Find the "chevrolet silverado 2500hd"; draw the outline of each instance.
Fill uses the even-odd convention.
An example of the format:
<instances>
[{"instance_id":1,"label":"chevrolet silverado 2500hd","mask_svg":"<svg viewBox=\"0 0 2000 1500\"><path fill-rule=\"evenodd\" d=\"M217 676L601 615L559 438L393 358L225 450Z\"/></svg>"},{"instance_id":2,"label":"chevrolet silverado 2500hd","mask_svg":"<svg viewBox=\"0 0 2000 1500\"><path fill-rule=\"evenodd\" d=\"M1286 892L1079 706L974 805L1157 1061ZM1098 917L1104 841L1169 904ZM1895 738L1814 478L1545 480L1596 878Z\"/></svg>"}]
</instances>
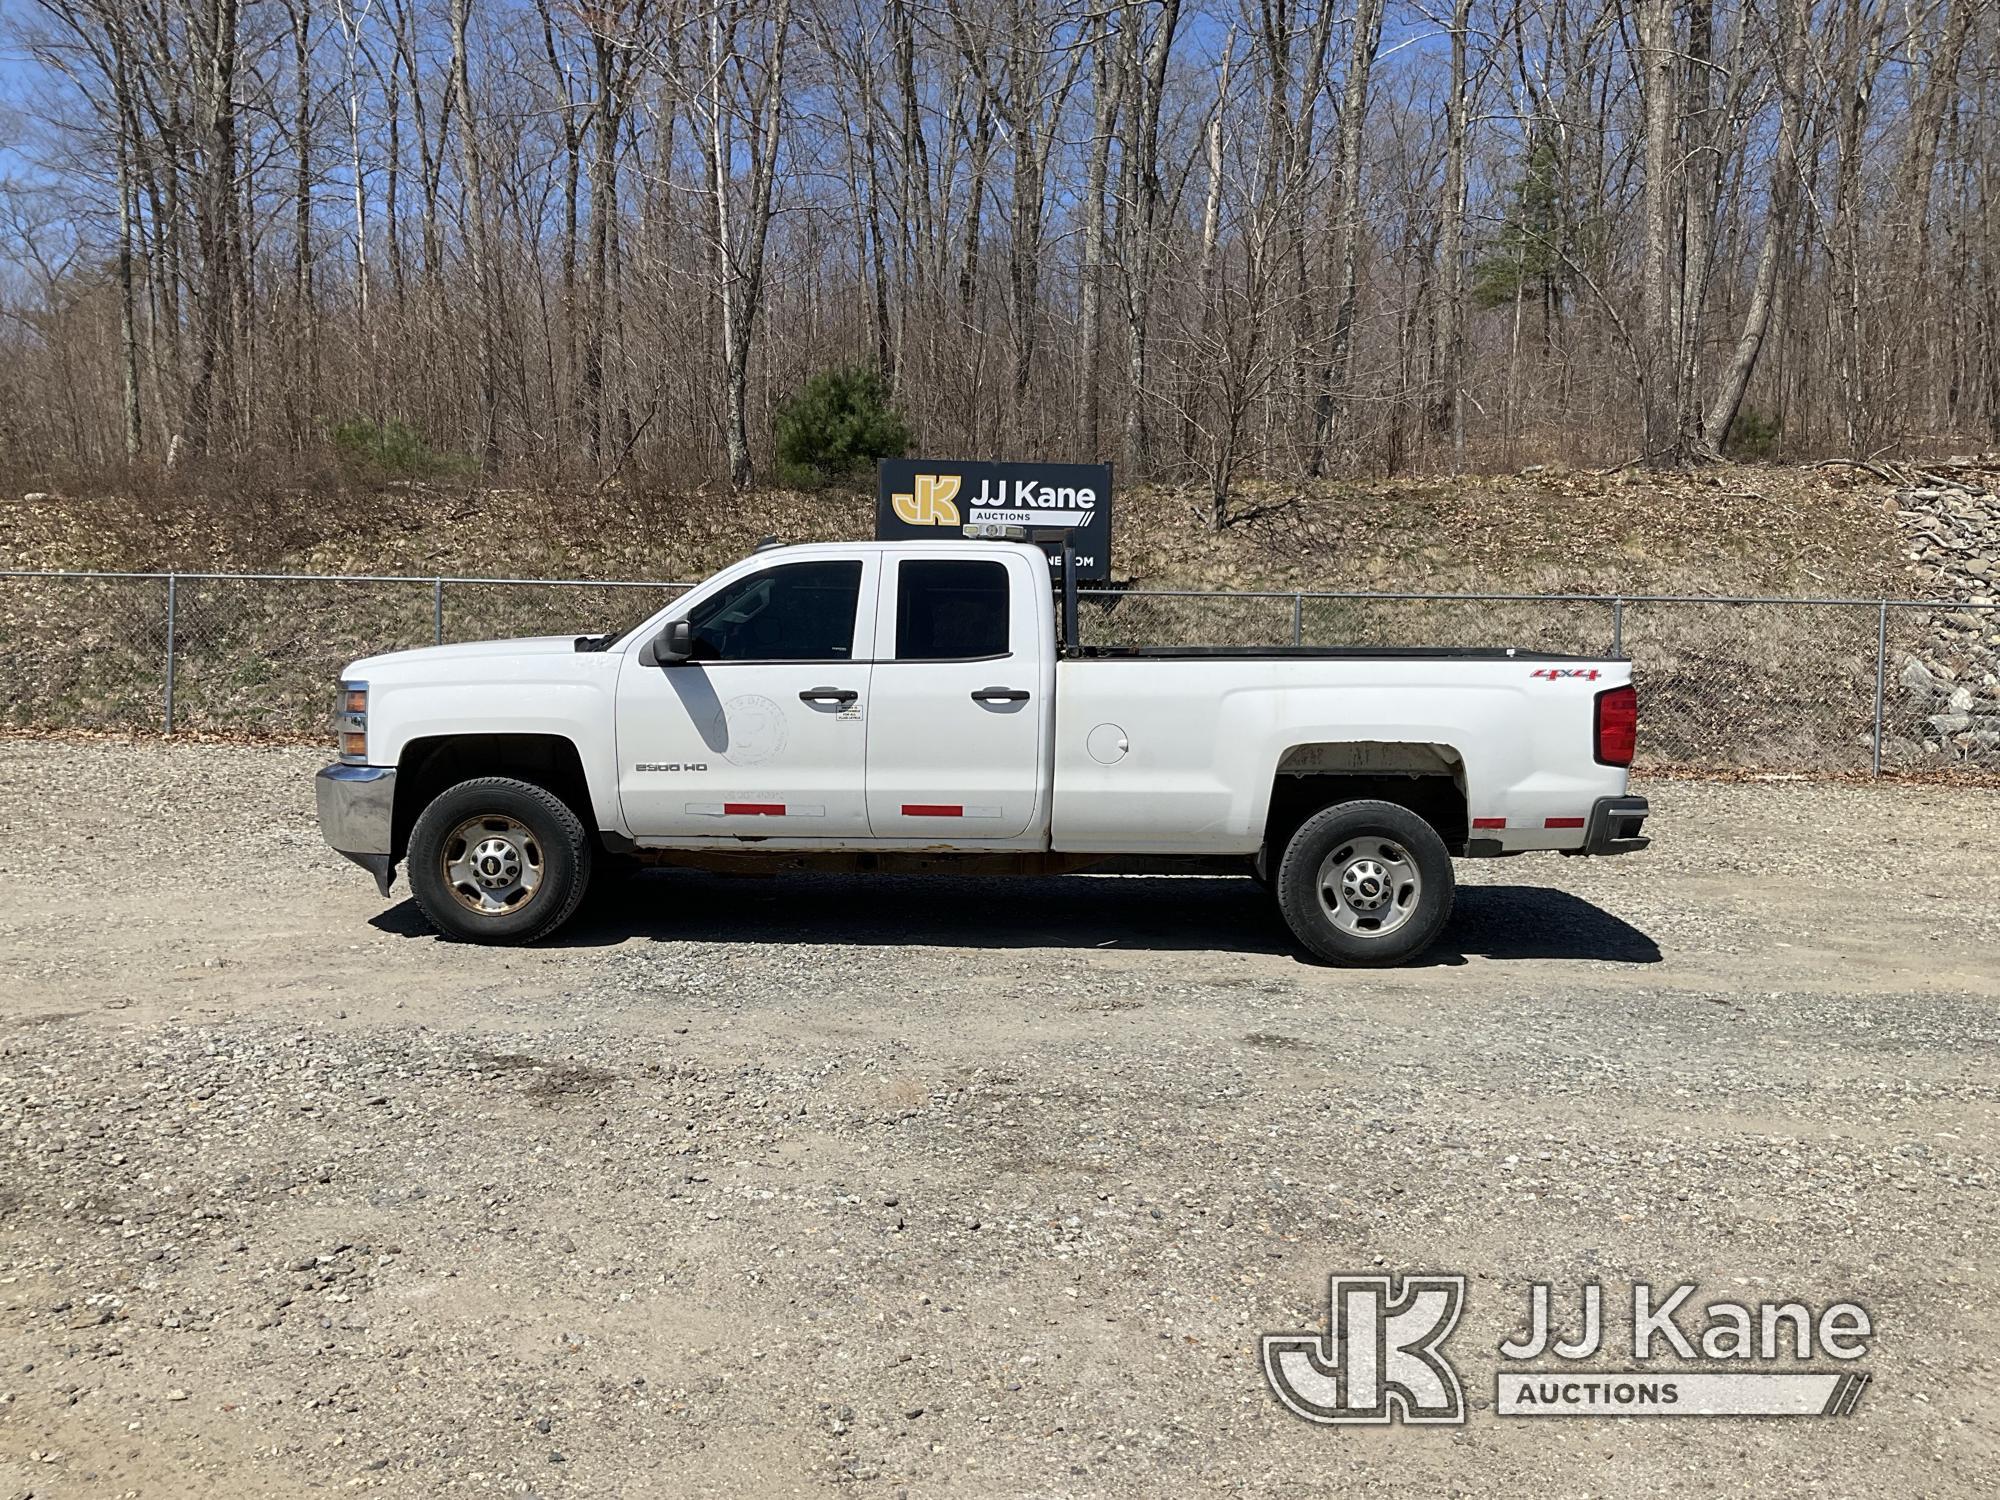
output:
<instances>
[{"instance_id":1,"label":"chevrolet silverado 2500hd","mask_svg":"<svg viewBox=\"0 0 2000 1500\"><path fill-rule=\"evenodd\" d=\"M727 568L625 634L459 644L380 655L352 663L339 686L340 761L318 773L318 812L328 843L372 872L385 896L401 861L425 915L449 937L515 943L548 935L574 913L596 867L648 862L718 870L822 869L1035 874L1102 868L1213 869L1220 858L1270 884L1289 928L1312 954L1342 964L1389 964L1412 958L1440 933L1453 904L1453 856L1622 853L1645 847L1646 801L1626 794L1637 719L1629 662L1507 650L1077 646L1074 579L1055 608L1046 553L1027 542L952 540L769 547Z\"/></svg>"}]
</instances>

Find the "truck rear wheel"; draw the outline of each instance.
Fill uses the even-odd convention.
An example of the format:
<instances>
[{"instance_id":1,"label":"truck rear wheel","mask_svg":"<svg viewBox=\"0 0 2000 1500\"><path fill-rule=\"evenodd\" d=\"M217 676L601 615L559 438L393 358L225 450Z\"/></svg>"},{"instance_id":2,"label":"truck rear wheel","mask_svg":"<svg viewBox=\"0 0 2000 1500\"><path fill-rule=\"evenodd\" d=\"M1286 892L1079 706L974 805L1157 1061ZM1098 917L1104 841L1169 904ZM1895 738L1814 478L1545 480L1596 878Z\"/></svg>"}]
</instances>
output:
<instances>
[{"instance_id":1,"label":"truck rear wheel","mask_svg":"<svg viewBox=\"0 0 2000 1500\"><path fill-rule=\"evenodd\" d=\"M588 887L592 869L592 840L573 810L546 788L510 778L491 777L460 782L438 795L421 813L409 839L408 870L413 892L425 915L445 937L493 945L526 943L550 934L572 915Z\"/></svg>"},{"instance_id":2,"label":"truck rear wheel","mask_svg":"<svg viewBox=\"0 0 2000 1500\"><path fill-rule=\"evenodd\" d=\"M1408 961L1428 947L1443 929L1452 908L1455 883L1450 855L1436 831L1417 813L1393 803L1370 800L1336 804L1310 817L1296 830L1286 847L1276 881L1279 906L1291 931L1310 952L1331 963L1358 966L1388 966Z\"/></svg>"}]
</instances>

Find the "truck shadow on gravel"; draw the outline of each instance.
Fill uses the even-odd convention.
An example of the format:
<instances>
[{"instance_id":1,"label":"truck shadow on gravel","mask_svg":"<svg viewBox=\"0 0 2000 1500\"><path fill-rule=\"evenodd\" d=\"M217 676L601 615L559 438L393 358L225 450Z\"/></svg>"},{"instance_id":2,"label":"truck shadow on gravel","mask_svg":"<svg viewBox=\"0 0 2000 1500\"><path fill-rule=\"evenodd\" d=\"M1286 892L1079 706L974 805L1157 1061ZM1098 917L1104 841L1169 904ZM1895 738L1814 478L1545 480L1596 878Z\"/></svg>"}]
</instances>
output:
<instances>
[{"instance_id":1,"label":"truck shadow on gravel","mask_svg":"<svg viewBox=\"0 0 2000 1500\"><path fill-rule=\"evenodd\" d=\"M1025 879L812 875L747 877L652 871L594 892L579 914L541 946L557 948L605 947L637 939L748 944L822 943L839 945L1257 952L1304 956L1281 921L1269 896L1252 880L1198 876L1061 877ZM1452 919L1438 941L1412 966L1459 965L1471 957L1654 964L1663 956L1653 938L1602 908L1562 890L1526 885L1461 886ZM414 901L405 901L374 918L376 928L402 937L434 936Z\"/></svg>"}]
</instances>

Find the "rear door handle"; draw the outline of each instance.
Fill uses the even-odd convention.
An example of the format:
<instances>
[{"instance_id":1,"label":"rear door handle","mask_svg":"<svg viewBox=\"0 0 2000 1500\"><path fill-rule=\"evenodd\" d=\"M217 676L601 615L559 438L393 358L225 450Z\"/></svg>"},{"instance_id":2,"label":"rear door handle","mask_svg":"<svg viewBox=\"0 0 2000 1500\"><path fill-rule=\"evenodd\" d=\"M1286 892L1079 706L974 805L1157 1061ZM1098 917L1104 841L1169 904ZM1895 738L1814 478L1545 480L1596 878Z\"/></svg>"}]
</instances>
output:
<instances>
[{"instance_id":1,"label":"rear door handle","mask_svg":"<svg viewBox=\"0 0 2000 1500\"><path fill-rule=\"evenodd\" d=\"M798 695L801 701L810 703L830 701L845 704L854 702L858 697L858 691L831 687L817 687L801 691Z\"/></svg>"},{"instance_id":2,"label":"rear door handle","mask_svg":"<svg viewBox=\"0 0 2000 1500\"><path fill-rule=\"evenodd\" d=\"M973 691L970 695L974 701L983 703L998 702L1020 702L1029 700L1030 693L1026 690L997 687L989 687Z\"/></svg>"}]
</instances>

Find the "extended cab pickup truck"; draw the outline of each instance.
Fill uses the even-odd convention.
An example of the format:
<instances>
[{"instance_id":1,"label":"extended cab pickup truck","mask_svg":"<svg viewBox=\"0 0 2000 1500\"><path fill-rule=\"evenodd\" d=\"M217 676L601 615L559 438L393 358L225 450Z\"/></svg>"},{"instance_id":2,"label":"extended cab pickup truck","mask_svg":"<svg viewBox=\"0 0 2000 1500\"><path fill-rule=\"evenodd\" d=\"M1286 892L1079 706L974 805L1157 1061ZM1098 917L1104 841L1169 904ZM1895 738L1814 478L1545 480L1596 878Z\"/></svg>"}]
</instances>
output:
<instances>
[{"instance_id":1,"label":"extended cab pickup truck","mask_svg":"<svg viewBox=\"0 0 2000 1500\"><path fill-rule=\"evenodd\" d=\"M1267 882L1299 943L1333 963L1394 964L1418 954L1443 928L1453 903L1453 856L1620 853L1645 848L1646 801L1626 793L1637 719L1629 663L1509 650L1079 646L1073 573L1052 593L1048 554L1026 541L950 540L768 547L725 569L624 634L449 645L357 660L339 683L339 762L318 773L318 816L329 844L373 873L385 897L400 861L427 918L450 938L522 943L551 933L573 914L595 870L657 862L718 871L779 869L1046 874L1092 869L1214 870L1219 860Z\"/></svg>"}]
</instances>

